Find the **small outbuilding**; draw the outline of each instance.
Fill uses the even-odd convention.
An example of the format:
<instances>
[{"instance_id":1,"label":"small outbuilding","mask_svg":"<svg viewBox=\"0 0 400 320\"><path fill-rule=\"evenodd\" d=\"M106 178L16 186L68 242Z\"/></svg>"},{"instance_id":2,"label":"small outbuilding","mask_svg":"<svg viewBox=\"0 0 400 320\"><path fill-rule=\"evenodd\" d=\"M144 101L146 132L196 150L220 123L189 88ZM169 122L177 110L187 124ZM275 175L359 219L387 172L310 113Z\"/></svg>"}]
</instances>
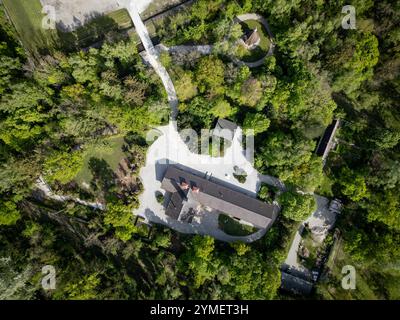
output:
<instances>
[{"instance_id":1,"label":"small outbuilding","mask_svg":"<svg viewBox=\"0 0 400 320\"><path fill-rule=\"evenodd\" d=\"M335 136L340 125L340 120L334 120L332 124L330 125L329 125L320 141L316 150L316 154L321 157L322 157L324 164L330 152L335 146Z\"/></svg>"},{"instance_id":2,"label":"small outbuilding","mask_svg":"<svg viewBox=\"0 0 400 320\"><path fill-rule=\"evenodd\" d=\"M238 128L237 124L231 121L224 119L218 119L218 121L212 133L214 136L222 138L229 141L232 141L236 131Z\"/></svg>"},{"instance_id":3,"label":"small outbuilding","mask_svg":"<svg viewBox=\"0 0 400 320\"><path fill-rule=\"evenodd\" d=\"M245 46L248 50L251 50L258 46L259 46L260 42L261 42L261 38L257 28L256 29L249 31L244 37L243 42Z\"/></svg>"}]
</instances>

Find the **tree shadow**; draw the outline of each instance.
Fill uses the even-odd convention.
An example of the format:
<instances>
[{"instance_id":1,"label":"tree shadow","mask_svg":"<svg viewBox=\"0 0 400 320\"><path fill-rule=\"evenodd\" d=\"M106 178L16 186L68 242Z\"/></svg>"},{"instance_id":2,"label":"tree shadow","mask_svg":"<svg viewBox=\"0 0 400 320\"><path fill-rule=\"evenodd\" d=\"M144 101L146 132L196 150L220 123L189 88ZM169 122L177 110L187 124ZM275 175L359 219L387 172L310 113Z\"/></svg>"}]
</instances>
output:
<instances>
[{"instance_id":1,"label":"tree shadow","mask_svg":"<svg viewBox=\"0 0 400 320\"><path fill-rule=\"evenodd\" d=\"M110 36L113 31L119 31L122 29L114 19L106 15L97 12L93 12L89 14L86 14L83 20L76 19L75 24L77 27L66 25L62 22L57 23L57 35L60 40L57 49L64 51L71 52L90 47L100 47L103 41L105 41Z\"/></svg>"},{"instance_id":2,"label":"tree shadow","mask_svg":"<svg viewBox=\"0 0 400 320\"><path fill-rule=\"evenodd\" d=\"M88 164L93 177L91 184L93 190L101 190L106 196L111 194L116 186L116 181L117 177L113 170L112 170L107 162L103 159L98 159L91 157Z\"/></svg>"},{"instance_id":3,"label":"tree shadow","mask_svg":"<svg viewBox=\"0 0 400 320\"><path fill-rule=\"evenodd\" d=\"M125 137L124 140L130 147L134 145L137 145L143 147L149 146L145 138L141 135L137 133L133 132L129 132Z\"/></svg>"}]
</instances>

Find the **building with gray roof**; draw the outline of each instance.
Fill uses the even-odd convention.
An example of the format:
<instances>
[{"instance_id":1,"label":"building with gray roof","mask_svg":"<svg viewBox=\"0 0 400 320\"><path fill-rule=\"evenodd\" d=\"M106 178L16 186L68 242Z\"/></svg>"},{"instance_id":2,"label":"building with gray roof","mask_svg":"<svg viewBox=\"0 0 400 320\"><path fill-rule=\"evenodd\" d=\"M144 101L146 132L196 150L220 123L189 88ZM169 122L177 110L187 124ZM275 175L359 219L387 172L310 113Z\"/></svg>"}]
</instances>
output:
<instances>
[{"instance_id":1,"label":"building with gray roof","mask_svg":"<svg viewBox=\"0 0 400 320\"><path fill-rule=\"evenodd\" d=\"M162 188L169 193L170 198L166 206L166 214L174 219L179 219L180 214L185 214L185 211L201 208L208 211L214 211L225 214L252 225L257 228L262 229L269 228L274 222L278 214L279 210L277 205L265 203L251 196L233 189L225 185L216 179L203 177L200 173L192 173L171 165L168 167L162 182Z\"/></svg>"},{"instance_id":2,"label":"building with gray roof","mask_svg":"<svg viewBox=\"0 0 400 320\"><path fill-rule=\"evenodd\" d=\"M217 123L212 133L213 135L224 139L230 141L232 141L234 137L235 133L238 128L237 124L231 121L224 119L219 118L221 119L218 119Z\"/></svg>"}]
</instances>

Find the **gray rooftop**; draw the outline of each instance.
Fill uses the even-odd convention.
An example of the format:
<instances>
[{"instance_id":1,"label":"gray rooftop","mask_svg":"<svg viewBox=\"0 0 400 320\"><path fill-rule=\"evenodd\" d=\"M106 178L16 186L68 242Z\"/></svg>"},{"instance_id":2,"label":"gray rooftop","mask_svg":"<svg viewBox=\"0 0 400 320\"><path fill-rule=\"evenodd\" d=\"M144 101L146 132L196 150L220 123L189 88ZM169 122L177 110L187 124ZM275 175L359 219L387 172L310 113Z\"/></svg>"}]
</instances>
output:
<instances>
[{"instance_id":1,"label":"gray rooftop","mask_svg":"<svg viewBox=\"0 0 400 320\"><path fill-rule=\"evenodd\" d=\"M302 279L294 275L282 271L281 274L281 288L287 291L290 291L296 294L306 295L310 294L314 286L312 282Z\"/></svg>"},{"instance_id":2,"label":"gray rooftop","mask_svg":"<svg viewBox=\"0 0 400 320\"><path fill-rule=\"evenodd\" d=\"M323 135L317 147L316 152L317 155L322 157L322 158L324 162L327 158L332 148L334 138L340 125L340 120L334 120L333 123L328 126Z\"/></svg>"},{"instance_id":3,"label":"gray rooftop","mask_svg":"<svg viewBox=\"0 0 400 320\"><path fill-rule=\"evenodd\" d=\"M225 119L218 119L218 121L213 131L213 135L223 138L227 140L232 141L235 133L238 127L235 123Z\"/></svg>"},{"instance_id":4,"label":"gray rooftop","mask_svg":"<svg viewBox=\"0 0 400 320\"><path fill-rule=\"evenodd\" d=\"M162 182L162 188L167 191L173 193L183 192L180 186L183 183L189 184L190 188L198 188L198 192L190 191L190 197L204 205L236 218L243 220L252 224L258 228L268 228L276 219L279 208L275 205L266 203L250 196L227 187L219 183L213 179L206 179L202 177L200 173L196 174L182 170L175 166L169 166ZM167 215L171 216L174 215L167 212Z\"/></svg>"}]
</instances>

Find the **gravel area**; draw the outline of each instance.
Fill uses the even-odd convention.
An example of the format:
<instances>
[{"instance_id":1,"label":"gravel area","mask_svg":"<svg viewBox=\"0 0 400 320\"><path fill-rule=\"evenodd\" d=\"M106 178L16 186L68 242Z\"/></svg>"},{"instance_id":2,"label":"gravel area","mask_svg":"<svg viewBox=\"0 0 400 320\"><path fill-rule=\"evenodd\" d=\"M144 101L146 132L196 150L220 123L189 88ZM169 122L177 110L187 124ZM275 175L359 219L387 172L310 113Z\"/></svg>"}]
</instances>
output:
<instances>
[{"instance_id":1,"label":"gravel area","mask_svg":"<svg viewBox=\"0 0 400 320\"><path fill-rule=\"evenodd\" d=\"M84 24L94 17L124 8L124 4L123 0L40 0L43 7L46 6L50 6L55 8L56 18L56 22L60 28L66 31L72 31ZM152 0L134 0L139 12L143 12L148 7Z\"/></svg>"}]
</instances>

